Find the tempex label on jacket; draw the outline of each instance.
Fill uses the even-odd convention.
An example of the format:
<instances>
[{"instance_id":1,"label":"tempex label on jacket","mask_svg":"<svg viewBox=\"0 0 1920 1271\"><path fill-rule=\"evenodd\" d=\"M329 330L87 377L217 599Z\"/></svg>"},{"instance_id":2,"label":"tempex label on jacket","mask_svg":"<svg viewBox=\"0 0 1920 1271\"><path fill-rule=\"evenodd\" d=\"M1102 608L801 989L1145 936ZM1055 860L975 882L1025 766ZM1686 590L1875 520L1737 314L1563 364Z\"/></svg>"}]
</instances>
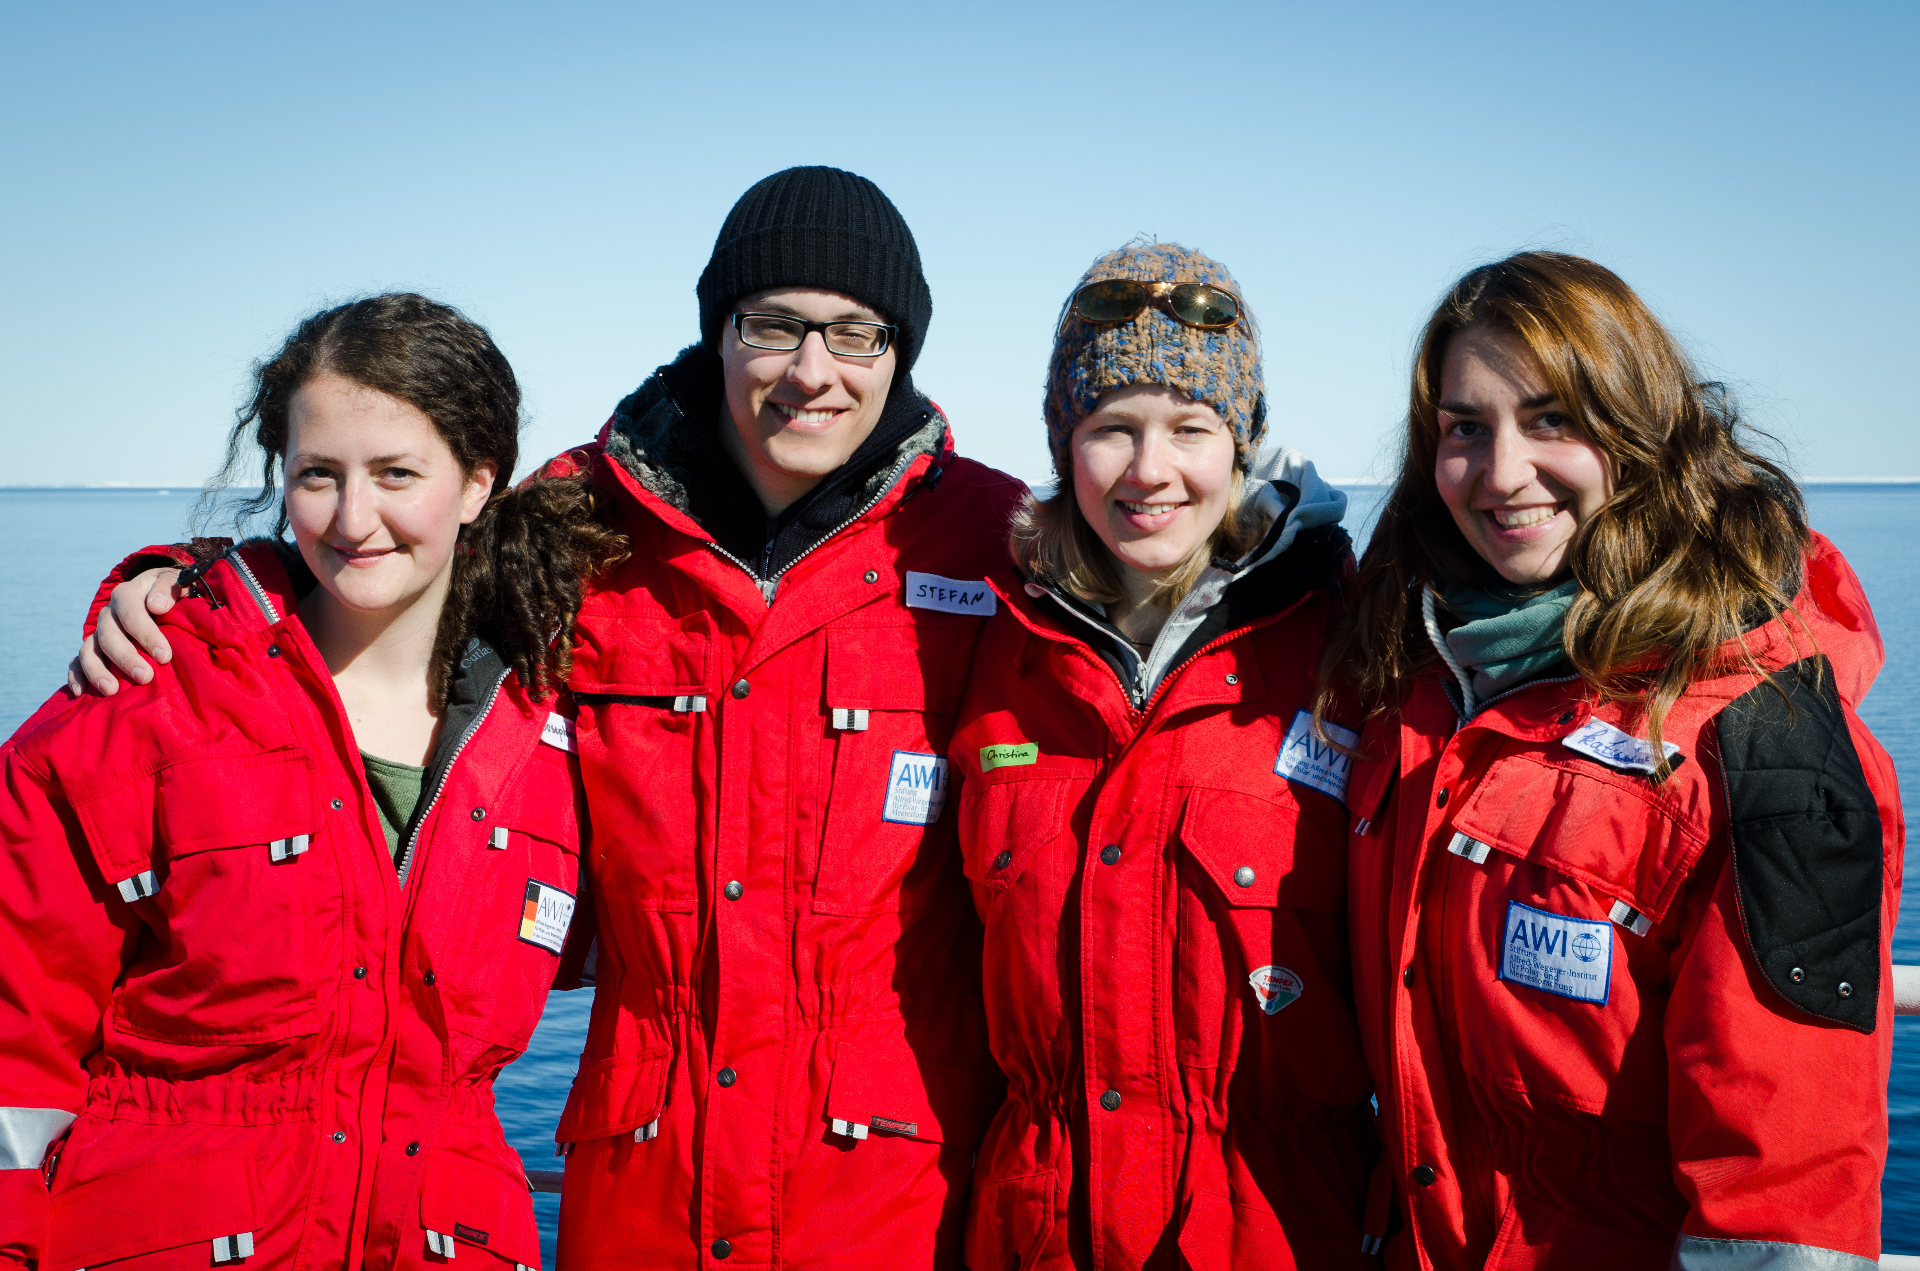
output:
<instances>
[{"instance_id":1,"label":"tempex label on jacket","mask_svg":"<svg viewBox=\"0 0 1920 1271\"><path fill-rule=\"evenodd\" d=\"M893 754L883 813L884 821L908 824L932 824L938 820L943 809L948 785L948 760L934 755L896 750Z\"/></svg>"},{"instance_id":2,"label":"tempex label on jacket","mask_svg":"<svg viewBox=\"0 0 1920 1271\"><path fill-rule=\"evenodd\" d=\"M1498 978L1573 999L1604 1005L1609 998L1611 961L1614 944L1610 921L1577 920L1509 901Z\"/></svg>"},{"instance_id":3,"label":"tempex label on jacket","mask_svg":"<svg viewBox=\"0 0 1920 1271\"><path fill-rule=\"evenodd\" d=\"M558 955L561 951L576 905L576 897L552 885L530 878L527 882L525 898L518 934L520 940L536 945Z\"/></svg>"},{"instance_id":4,"label":"tempex label on jacket","mask_svg":"<svg viewBox=\"0 0 1920 1271\"><path fill-rule=\"evenodd\" d=\"M1269 964L1250 973L1249 981L1258 1002L1265 1014L1273 1015L1300 997L1304 987L1299 977L1288 968Z\"/></svg>"},{"instance_id":5,"label":"tempex label on jacket","mask_svg":"<svg viewBox=\"0 0 1920 1271\"><path fill-rule=\"evenodd\" d=\"M907 571L905 603L909 606L984 617L993 615L997 608L997 597L983 580L956 580L917 571Z\"/></svg>"},{"instance_id":6,"label":"tempex label on jacket","mask_svg":"<svg viewBox=\"0 0 1920 1271\"><path fill-rule=\"evenodd\" d=\"M1284 778L1320 791L1337 800L1343 800L1351 771L1351 757L1315 735L1310 711L1302 709L1296 713L1277 758L1274 772ZM1325 720L1323 724L1327 738L1351 749L1357 747L1359 734Z\"/></svg>"}]
</instances>

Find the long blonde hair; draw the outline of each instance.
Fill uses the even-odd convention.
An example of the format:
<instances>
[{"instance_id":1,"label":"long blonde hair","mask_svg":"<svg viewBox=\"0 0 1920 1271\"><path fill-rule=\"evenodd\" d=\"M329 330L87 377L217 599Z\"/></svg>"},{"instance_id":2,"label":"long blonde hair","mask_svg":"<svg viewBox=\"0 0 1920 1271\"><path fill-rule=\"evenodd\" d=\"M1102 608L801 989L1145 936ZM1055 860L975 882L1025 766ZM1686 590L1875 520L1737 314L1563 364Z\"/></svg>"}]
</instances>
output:
<instances>
[{"instance_id":1,"label":"long blonde hair","mask_svg":"<svg viewBox=\"0 0 1920 1271\"><path fill-rule=\"evenodd\" d=\"M1664 719L1689 683L1724 666L1730 641L1740 649L1732 660L1751 662L1741 638L1753 625L1789 608L1809 541L1803 499L1787 473L1743 443L1737 412L1721 384L1703 383L1676 340L1623 280L1595 262L1561 253L1525 252L1469 272L1449 291L1426 324L1414 366L1401 471L1361 562L1351 607L1327 645L1318 714L1324 716L1336 692L1352 692L1368 715L1398 704L1409 681L1438 660L1419 617L1421 587L1477 586L1476 553L1461 535L1435 484L1442 368L1450 338L1470 326L1484 325L1517 336L1537 357L1549 384L1611 466L1615 493L1576 535L1568 559L1580 589L1565 620L1564 647L1573 666L1604 699L1640 701L1657 754Z\"/></svg>"}]
</instances>

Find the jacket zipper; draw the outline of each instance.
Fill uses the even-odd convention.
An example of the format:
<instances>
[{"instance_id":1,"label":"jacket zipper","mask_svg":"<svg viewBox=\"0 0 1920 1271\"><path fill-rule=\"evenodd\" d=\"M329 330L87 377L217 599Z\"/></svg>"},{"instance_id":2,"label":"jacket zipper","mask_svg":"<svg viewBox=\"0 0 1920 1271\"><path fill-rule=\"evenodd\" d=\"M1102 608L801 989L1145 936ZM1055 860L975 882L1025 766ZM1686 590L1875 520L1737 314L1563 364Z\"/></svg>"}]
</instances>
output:
<instances>
[{"instance_id":1,"label":"jacket zipper","mask_svg":"<svg viewBox=\"0 0 1920 1271\"><path fill-rule=\"evenodd\" d=\"M238 545L228 549L226 556L234 566L256 603L267 617L270 624L276 624L281 620L281 616L258 580L240 554Z\"/></svg>"},{"instance_id":2,"label":"jacket zipper","mask_svg":"<svg viewBox=\"0 0 1920 1271\"><path fill-rule=\"evenodd\" d=\"M495 680L479 712L463 733L443 769L425 808L419 811L415 818L415 826L401 854L398 867L398 882L404 888L409 872L414 850L420 834L436 804L464 748L488 717L500 688L512 668L506 668Z\"/></svg>"}]
</instances>

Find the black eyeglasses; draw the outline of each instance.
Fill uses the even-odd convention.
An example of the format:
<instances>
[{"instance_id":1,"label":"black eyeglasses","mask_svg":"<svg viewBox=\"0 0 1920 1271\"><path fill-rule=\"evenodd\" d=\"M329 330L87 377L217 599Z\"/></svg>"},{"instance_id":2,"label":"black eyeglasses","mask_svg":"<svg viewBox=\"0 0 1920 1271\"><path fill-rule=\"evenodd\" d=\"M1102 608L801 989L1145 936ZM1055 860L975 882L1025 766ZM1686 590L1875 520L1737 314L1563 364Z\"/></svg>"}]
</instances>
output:
<instances>
[{"instance_id":1,"label":"black eyeglasses","mask_svg":"<svg viewBox=\"0 0 1920 1271\"><path fill-rule=\"evenodd\" d=\"M876 357L884 353L897 333L897 327L890 324L860 321L812 322L786 315L748 312L737 312L731 315L732 324L742 343L755 348L778 351L791 351L800 348L808 334L820 332L828 352L838 356L864 358Z\"/></svg>"},{"instance_id":2,"label":"black eyeglasses","mask_svg":"<svg viewBox=\"0 0 1920 1271\"><path fill-rule=\"evenodd\" d=\"M1240 320L1241 306L1237 296L1211 284L1152 282L1124 279L1106 279L1087 284L1076 293L1069 310L1084 321L1102 324L1132 322L1149 304L1157 304L1183 325L1205 330L1218 330L1230 327Z\"/></svg>"}]
</instances>

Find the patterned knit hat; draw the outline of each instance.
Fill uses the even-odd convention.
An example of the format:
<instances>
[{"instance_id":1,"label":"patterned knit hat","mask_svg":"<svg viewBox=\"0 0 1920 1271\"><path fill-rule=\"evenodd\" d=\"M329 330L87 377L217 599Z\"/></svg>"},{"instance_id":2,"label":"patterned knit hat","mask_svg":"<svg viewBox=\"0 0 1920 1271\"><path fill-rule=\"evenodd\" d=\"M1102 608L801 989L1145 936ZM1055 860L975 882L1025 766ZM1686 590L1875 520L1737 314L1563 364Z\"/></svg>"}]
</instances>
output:
<instances>
[{"instance_id":1,"label":"patterned knit hat","mask_svg":"<svg viewBox=\"0 0 1920 1271\"><path fill-rule=\"evenodd\" d=\"M779 287L806 287L838 292L863 302L898 327L896 376L905 376L915 361L931 317L931 298L913 235L899 212L877 185L861 176L828 166L790 168L758 181L734 204L721 228L710 259L696 287L703 341L714 349L732 306L744 296Z\"/></svg>"},{"instance_id":2,"label":"patterned knit hat","mask_svg":"<svg viewBox=\"0 0 1920 1271\"><path fill-rule=\"evenodd\" d=\"M1071 293L1064 308L1048 371L1045 413L1056 478L1064 488L1071 484L1070 436L1075 425L1093 411L1104 393L1134 384L1160 384L1214 408L1234 433L1238 467L1247 468L1264 431L1266 409L1258 331L1240 288L1225 267L1202 253L1173 244L1140 239L1098 258L1075 286L1074 292L1094 281L1113 279L1213 284L1241 298L1241 320L1225 330L1209 331L1183 325L1155 304L1127 324L1090 324L1070 315Z\"/></svg>"}]
</instances>

